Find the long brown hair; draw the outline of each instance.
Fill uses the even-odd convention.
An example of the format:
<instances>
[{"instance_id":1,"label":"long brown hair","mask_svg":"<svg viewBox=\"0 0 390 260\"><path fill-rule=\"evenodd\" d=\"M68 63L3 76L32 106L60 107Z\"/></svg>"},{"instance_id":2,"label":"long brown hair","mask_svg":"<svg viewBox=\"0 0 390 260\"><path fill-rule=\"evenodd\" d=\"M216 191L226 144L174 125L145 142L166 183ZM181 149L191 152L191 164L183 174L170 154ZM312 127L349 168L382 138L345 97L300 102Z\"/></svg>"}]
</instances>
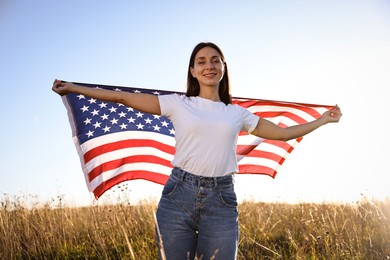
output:
<instances>
[{"instance_id":1,"label":"long brown hair","mask_svg":"<svg viewBox=\"0 0 390 260\"><path fill-rule=\"evenodd\" d=\"M187 97L194 96L198 96L200 92L200 86L198 80L192 76L190 69L194 67L195 57L199 50L205 47L210 47L216 50L219 54L225 66L224 74L220 82L219 87L219 96L222 102L226 104L226 105L231 104L230 88L229 84L228 69L225 60L224 56L221 50L216 44L209 42L202 42L197 44L194 49L191 55L188 68L187 83L187 88L186 95Z\"/></svg>"}]
</instances>

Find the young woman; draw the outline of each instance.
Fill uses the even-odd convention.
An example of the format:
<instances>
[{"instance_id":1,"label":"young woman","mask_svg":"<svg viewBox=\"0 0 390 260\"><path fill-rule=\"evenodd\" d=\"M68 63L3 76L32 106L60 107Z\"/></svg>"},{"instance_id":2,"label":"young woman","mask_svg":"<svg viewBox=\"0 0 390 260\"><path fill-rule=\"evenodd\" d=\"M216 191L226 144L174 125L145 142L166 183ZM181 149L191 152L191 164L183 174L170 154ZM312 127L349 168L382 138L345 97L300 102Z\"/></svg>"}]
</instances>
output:
<instances>
[{"instance_id":1,"label":"young woman","mask_svg":"<svg viewBox=\"0 0 390 260\"><path fill-rule=\"evenodd\" d=\"M233 184L233 174L237 171L236 150L236 142L239 131L244 131L266 139L287 140L303 136L329 122L338 122L342 114L338 106L322 115L319 119L305 124L284 128L278 126L249 112L240 106L231 104L228 71L224 56L219 47L212 43L198 43L192 52L189 63L186 95L164 95L158 96L88 88L55 80L51 89L61 95L76 93L107 101L121 103L147 113L167 116L172 122L175 129L176 153L172 162L173 170L163 190L156 215L160 234L158 238L162 245L167 259L193 259L197 256L203 259L235 259L237 254L238 240L238 216L236 196Z\"/></svg>"}]
</instances>

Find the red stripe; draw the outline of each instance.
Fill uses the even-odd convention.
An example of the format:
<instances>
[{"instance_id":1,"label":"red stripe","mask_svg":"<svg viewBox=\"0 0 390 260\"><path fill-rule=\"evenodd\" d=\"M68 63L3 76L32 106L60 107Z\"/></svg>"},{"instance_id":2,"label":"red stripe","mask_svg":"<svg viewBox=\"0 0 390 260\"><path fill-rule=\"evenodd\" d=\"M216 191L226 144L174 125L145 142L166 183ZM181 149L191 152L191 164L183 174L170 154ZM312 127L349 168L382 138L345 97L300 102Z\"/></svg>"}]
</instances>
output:
<instances>
[{"instance_id":1,"label":"red stripe","mask_svg":"<svg viewBox=\"0 0 390 260\"><path fill-rule=\"evenodd\" d=\"M169 176L162 174L153 172L145 171L128 171L120 174L104 182L94 189L93 192L96 199L98 199L104 192L108 190L114 186L124 181L126 181L138 179L143 179L154 182L158 184L164 185L169 177Z\"/></svg>"},{"instance_id":2,"label":"red stripe","mask_svg":"<svg viewBox=\"0 0 390 260\"><path fill-rule=\"evenodd\" d=\"M83 157L84 159L84 163L87 163L94 158L103 154L113 151L127 148L138 147L153 147L170 154L174 154L175 152L175 148L169 145L167 145L157 141L148 139L133 139L129 140L124 140L110 143L99 146L92 149L85 153Z\"/></svg>"},{"instance_id":3,"label":"red stripe","mask_svg":"<svg viewBox=\"0 0 390 260\"><path fill-rule=\"evenodd\" d=\"M314 108L323 107L329 110L335 107L333 106L326 106L311 104L298 103L282 102L273 101L265 100L249 100L245 101L233 100L232 102L233 104L237 104L245 108L248 108L254 106L268 106L287 107L297 109L309 114L315 118L317 118L321 116Z\"/></svg>"},{"instance_id":4,"label":"red stripe","mask_svg":"<svg viewBox=\"0 0 390 260\"><path fill-rule=\"evenodd\" d=\"M277 140L269 140L267 139L262 142L267 143L278 147L283 149L287 152L289 152L290 151L292 147L289 143Z\"/></svg>"},{"instance_id":5,"label":"red stripe","mask_svg":"<svg viewBox=\"0 0 390 260\"><path fill-rule=\"evenodd\" d=\"M240 165L238 166L239 170L239 174L261 174L268 175L274 178L276 176L277 172L273 169L265 166L259 165L248 165L244 164L246 165Z\"/></svg>"},{"instance_id":6,"label":"red stripe","mask_svg":"<svg viewBox=\"0 0 390 260\"><path fill-rule=\"evenodd\" d=\"M250 157L263 158L267 159L272 160L281 164L283 163L285 159L281 156L277 154L269 152L258 150L253 150L253 151L246 155L246 157Z\"/></svg>"},{"instance_id":7,"label":"red stripe","mask_svg":"<svg viewBox=\"0 0 390 260\"><path fill-rule=\"evenodd\" d=\"M296 114L290 112L276 111L267 111L265 112L256 112L255 114L261 117L262 118L274 118L279 116L283 116L284 117L289 118L299 124L307 123L307 120L304 119Z\"/></svg>"},{"instance_id":8,"label":"red stripe","mask_svg":"<svg viewBox=\"0 0 390 260\"><path fill-rule=\"evenodd\" d=\"M263 143L267 143L278 147L283 149L288 152L289 151L290 151L292 146L288 143L283 141L275 140L264 139L262 142ZM242 155L246 154L245 153L245 151L250 151L259 145L237 145L237 154ZM303 139L302 138L302 137L299 138L295 140L298 142L299 142ZM261 145L261 144L262 143L258 144Z\"/></svg>"},{"instance_id":9,"label":"red stripe","mask_svg":"<svg viewBox=\"0 0 390 260\"><path fill-rule=\"evenodd\" d=\"M334 106L328 105L313 104L307 103L293 102L281 101L271 100L257 99L245 98L233 97L232 100L232 104L238 104L246 107L264 105L269 105L281 107L292 107L300 109L315 108L320 108L318 107L329 109L329 110L334 108Z\"/></svg>"},{"instance_id":10,"label":"red stripe","mask_svg":"<svg viewBox=\"0 0 390 260\"><path fill-rule=\"evenodd\" d=\"M97 166L92 170L88 173L88 180L91 181L98 176L103 172L115 169L122 166L126 164L137 163L149 163L160 164L168 167L172 167L170 161L164 159L156 156L148 155L135 155L110 161Z\"/></svg>"},{"instance_id":11,"label":"red stripe","mask_svg":"<svg viewBox=\"0 0 390 260\"><path fill-rule=\"evenodd\" d=\"M236 152L237 155L246 155L258 146L256 145L237 145Z\"/></svg>"}]
</instances>

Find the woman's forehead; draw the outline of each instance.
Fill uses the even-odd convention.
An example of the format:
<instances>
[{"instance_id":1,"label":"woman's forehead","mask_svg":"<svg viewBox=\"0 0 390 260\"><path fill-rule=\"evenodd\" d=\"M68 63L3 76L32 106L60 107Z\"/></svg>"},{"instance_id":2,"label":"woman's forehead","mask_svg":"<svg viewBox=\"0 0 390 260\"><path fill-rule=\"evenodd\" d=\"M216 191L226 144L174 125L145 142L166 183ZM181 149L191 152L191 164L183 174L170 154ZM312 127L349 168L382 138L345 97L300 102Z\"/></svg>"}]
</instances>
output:
<instances>
[{"instance_id":1,"label":"woman's forehead","mask_svg":"<svg viewBox=\"0 0 390 260\"><path fill-rule=\"evenodd\" d=\"M212 58L216 57L221 58L221 56L217 50L211 47L205 47L201 49L196 53L195 59L206 58Z\"/></svg>"}]
</instances>

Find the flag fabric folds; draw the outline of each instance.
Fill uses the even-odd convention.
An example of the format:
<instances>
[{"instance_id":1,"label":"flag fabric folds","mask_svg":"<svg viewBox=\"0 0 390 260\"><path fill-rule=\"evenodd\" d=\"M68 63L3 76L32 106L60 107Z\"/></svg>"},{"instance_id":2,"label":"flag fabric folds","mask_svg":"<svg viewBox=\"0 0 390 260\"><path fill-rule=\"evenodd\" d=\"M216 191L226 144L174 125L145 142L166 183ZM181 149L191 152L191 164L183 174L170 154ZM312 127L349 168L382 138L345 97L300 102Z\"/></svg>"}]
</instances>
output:
<instances>
[{"instance_id":1,"label":"flag fabric folds","mask_svg":"<svg viewBox=\"0 0 390 260\"><path fill-rule=\"evenodd\" d=\"M69 94L61 98L66 106L74 140L89 191L98 199L103 193L112 187L124 181L138 179L143 179L164 185L172 169L171 163L175 152L174 129L169 119L163 116L147 114L121 104L97 100L83 95L75 94ZM267 140L241 132L237 141L237 157L239 169L238 173L265 174L275 178L279 167L302 139L300 138L286 142L280 141ZM284 127L301 124L315 120L324 112L332 108L331 106L264 100L244 98L233 98L233 104L237 104L247 109L253 113L278 125ZM178 92L80 83L75 83L87 87L98 88L137 93L147 93L157 95L164 95Z\"/></svg>"}]
</instances>

